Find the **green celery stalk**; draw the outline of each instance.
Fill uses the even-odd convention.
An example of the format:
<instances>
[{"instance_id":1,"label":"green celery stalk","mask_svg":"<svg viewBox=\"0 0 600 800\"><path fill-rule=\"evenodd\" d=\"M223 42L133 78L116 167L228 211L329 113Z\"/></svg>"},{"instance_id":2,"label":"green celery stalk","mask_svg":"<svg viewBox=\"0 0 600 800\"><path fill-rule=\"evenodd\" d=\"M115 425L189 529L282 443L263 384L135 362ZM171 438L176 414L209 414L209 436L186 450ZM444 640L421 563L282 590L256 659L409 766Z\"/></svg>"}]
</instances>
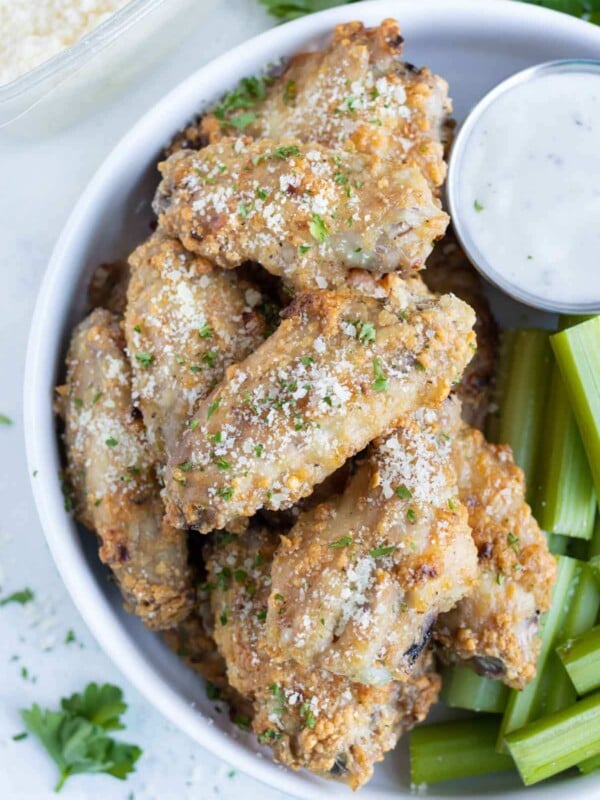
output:
<instances>
[{"instance_id":1,"label":"green celery stalk","mask_svg":"<svg viewBox=\"0 0 600 800\"><path fill-rule=\"evenodd\" d=\"M550 552L556 555L566 555L569 543L568 537L558 534L544 532L546 536Z\"/></svg>"},{"instance_id":2,"label":"green celery stalk","mask_svg":"<svg viewBox=\"0 0 600 800\"><path fill-rule=\"evenodd\" d=\"M551 380L549 397L544 416L544 435L540 444L540 457L533 506L534 514L542 529L549 532L587 540L591 539L596 510L596 499L594 483L577 425L558 366L554 365Z\"/></svg>"},{"instance_id":3,"label":"green celery stalk","mask_svg":"<svg viewBox=\"0 0 600 800\"><path fill-rule=\"evenodd\" d=\"M563 771L600 753L600 692L584 698L566 708L544 717L508 734L506 738L506 743L525 784L530 785Z\"/></svg>"},{"instance_id":4,"label":"green celery stalk","mask_svg":"<svg viewBox=\"0 0 600 800\"><path fill-rule=\"evenodd\" d=\"M557 648L557 652L578 694L583 695L600 687L600 626L586 630L578 636L567 640Z\"/></svg>"},{"instance_id":5,"label":"green celery stalk","mask_svg":"<svg viewBox=\"0 0 600 800\"><path fill-rule=\"evenodd\" d=\"M481 715L473 718L418 727L411 732L409 745L410 755L411 782L413 785L438 783L444 781L509 770L515 767L510 756L496 753L495 744L498 733L498 718L493 716Z\"/></svg>"},{"instance_id":6,"label":"green celery stalk","mask_svg":"<svg viewBox=\"0 0 600 800\"><path fill-rule=\"evenodd\" d=\"M578 425L593 477L597 495L600 495L600 315L562 331L551 337L551 342Z\"/></svg>"},{"instance_id":7,"label":"green celery stalk","mask_svg":"<svg viewBox=\"0 0 600 800\"><path fill-rule=\"evenodd\" d=\"M522 691L510 690L505 711L502 719L497 747L501 752L505 752L505 738L507 734L524 726L534 717L539 689L545 665L555 646L567 614L570 588L577 573L578 562L566 556L557 556L558 570L557 579L554 587L551 607L542 620L541 639L541 646L538 658L536 675Z\"/></svg>"},{"instance_id":8,"label":"green celery stalk","mask_svg":"<svg viewBox=\"0 0 600 800\"><path fill-rule=\"evenodd\" d=\"M470 669L460 665L455 665L444 670L443 675L441 698L449 707L466 709L479 712L502 713L505 707L509 689L500 681L478 675Z\"/></svg>"},{"instance_id":9,"label":"green celery stalk","mask_svg":"<svg viewBox=\"0 0 600 800\"><path fill-rule=\"evenodd\" d=\"M600 754L598 754L582 761L577 764L578 769L584 774L588 774L600 768Z\"/></svg>"},{"instance_id":10,"label":"green celery stalk","mask_svg":"<svg viewBox=\"0 0 600 800\"><path fill-rule=\"evenodd\" d=\"M528 498L533 494L535 469L537 462L539 445L552 362L548 331L535 329L515 330L511 351L511 357L500 403L496 442L510 444L515 461L524 471L528 489Z\"/></svg>"},{"instance_id":11,"label":"green celery stalk","mask_svg":"<svg viewBox=\"0 0 600 800\"><path fill-rule=\"evenodd\" d=\"M564 621L555 641L554 649L588 630L595 624L600 606L600 589L587 563L579 560L565 601L567 609ZM571 705L577 698L577 693L569 676L557 652L553 649L549 654L543 670L531 719L536 719Z\"/></svg>"},{"instance_id":12,"label":"green celery stalk","mask_svg":"<svg viewBox=\"0 0 600 800\"><path fill-rule=\"evenodd\" d=\"M499 343L495 366L490 403L490 409L486 423L486 436L489 441L499 443L499 437L501 413L506 390L517 332L513 329L505 329L500 334Z\"/></svg>"}]
</instances>

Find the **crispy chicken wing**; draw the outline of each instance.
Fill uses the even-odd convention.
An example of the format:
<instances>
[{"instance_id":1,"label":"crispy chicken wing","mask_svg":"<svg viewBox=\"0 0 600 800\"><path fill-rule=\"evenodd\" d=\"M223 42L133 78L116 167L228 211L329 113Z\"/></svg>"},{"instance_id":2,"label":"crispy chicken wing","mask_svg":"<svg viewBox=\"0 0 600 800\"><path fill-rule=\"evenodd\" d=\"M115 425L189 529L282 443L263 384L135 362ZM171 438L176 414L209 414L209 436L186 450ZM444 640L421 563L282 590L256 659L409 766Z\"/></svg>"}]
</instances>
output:
<instances>
[{"instance_id":1,"label":"crispy chicken wing","mask_svg":"<svg viewBox=\"0 0 600 800\"><path fill-rule=\"evenodd\" d=\"M319 291L299 296L286 311L286 317L274 334L243 362L229 368L222 384L198 406L193 422L169 463L166 478L169 518L173 524L188 525L204 532L223 527L239 516L249 516L262 506L275 510L291 506L375 438L391 428L398 419L424 405L436 405L446 397L456 376L460 375L471 354L473 313L465 303L451 296L410 303L402 310L392 309L382 301L348 292Z\"/></svg>"},{"instance_id":2,"label":"crispy chicken wing","mask_svg":"<svg viewBox=\"0 0 600 800\"><path fill-rule=\"evenodd\" d=\"M274 558L266 634L271 651L280 660L292 659L308 667L320 667L362 683L379 685L408 678L439 613L450 610L472 587L477 571L477 557L464 507L459 501L449 445L439 426L435 409L422 409L395 431L373 444L342 495L301 515L289 536L284 538Z\"/></svg>"},{"instance_id":3,"label":"crispy chicken wing","mask_svg":"<svg viewBox=\"0 0 600 800\"><path fill-rule=\"evenodd\" d=\"M65 434L69 476L74 492L76 517L87 527L96 532L101 542L100 557L111 569L124 596L127 608L142 618L147 626L154 629L171 627L190 613L194 598L191 576L187 561L186 534L163 523L164 510L142 423L132 404L130 368L124 354L124 340L118 318L106 310L96 309L75 329L67 358L67 384L60 390L66 427Z\"/></svg>"},{"instance_id":4,"label":"crispy chicken wing","mask_svg":"<svg viewBox=\"0 0 600 800\"><path fill-rule=\"evenodd\" d=\"M321 775L342 780L356 789L370 778L375 763L394 747L400 735L425 717L439 690L439 677L434 674L431 656L427 653L422 656L414 675L405 683L393 682L384 687L364 686L319 669L309 670L293 662L274 663L264 645L264 631L270 585L271 560L279 538L264 531L254 530L242 537L221 540L221 544L211 548L207 564L213 589L211 599L215 620L215 638L227 664L228 676L232 686L253 699L254 715L252 725L260 742L271 747L277 760L293 768L306 768Z\"/></svg>"},{"instance_id":5,"label":"crispy chicken wing","mask_svg":"<svg viewBox=\"0 0 600 800\"><path fill-rule=\"evenodd\" d=\"M444 429L451 438L452 455L458 479L459 495L469 512L469 520L479 559L479 580L476 588L451 611L439 618L434 635L442 646L440 652L446 662L463 662L482 674L501 679L509 686L520 689L534 676L540 643L538 636L540 617L549 608L552 588L556 575L556 563L524 497L525 491L523 472L514 464L509 446L488 444L481 433L461 421L459 404L449 401L442 411Z\"/></svg>"},{"instance_id":6,"label":"crispy chicken wing","mask_svg":"<svg viewBox=\"0 0 600 800\"><path fill-rule=\"evenodd\" d=\"M214 113L207 115L200 126L187 131L185 143L199 146L202 141L216 141L225 133L230 135L241 127L251 137L277 139L290 135L304 141L314 141L337 150L366 153L391 162L396 166L407 165L419 168L433 187L439 187L445 178L444 145L450 134L448 119L451 110L447 82L425 68L419 69L401 60L403 39L396 21L388 18L378 28L366 29L360 21L336 26L329 47L316 52L305 52L293 57L281 75L272 81L246 80L235 95L236 103L225 100Z\"/></svg>"},{"instance_id":7,"label":"crispy chicken wing","mask_svg":"<svg viewBox=\"0 0 600 800\"><path fill-rule=\"evenodd\" d=\"M361 268L383 273L399 269L408 272L422 267L436 239L444 234L448 221L419 170L389 162L378 163L373 157L355 153L340 153L316 144L304 144L292 138L255 141L240 139L224 139L199 151L180 151L159 166L163 176L154 203L161 227L168 233L179 238L187 249L225 268L237 267L245 261L255 261L297 289L327 288L344 284L349 268Z\"/></svg>"},{"instance_id":8,"label":"crispy chicken wing","mask_svg":"<svg viewBox=\"0 0 600 800\"><path fill-rule=\"evenodd\" d=\"M186 252L178 241L156 233L130 256L132 270L125 321L127 344L132 363L134 400L142 411L149 441L161 462L178 444L196 403L207 395L222 378L227 366L244 358L257 347L264 338L265 326L263 318L256 308L262 301L261 293L234 273L215 268L203 259Z\"/></svg>"},{"instance_id":9,"label":"crispy chicken wing","mask_svg":"<svg viewBox=\"0 0 600 800\"><path fill-rule=\"evenodd\" d=\"M489 406L490 385L493 374L497 343L497 328L484 292L484 287L481 279L464 254L453 233L449 232L436 246L427 261L426 268L420 274L427 287L432 291L440 294L451 292L469 304L476 313L475 331L477 343L477 349L472 359L466 368L460 383L454 391L462 403L462 416L467 423L479 429L483 429Z\"/></svg>"},{"instance_id":10,"label":"crispy chicken wing","mask_svg":"<svg viewBox=\"0 0 600 800\"><path fill-rule=\"evenodd\" d=\"M123 260L110 263L105 263L98 266L93 273L89 289L89 297L91 309L101 307L110 311L121 317L125 311L128 285L130 277L128 264Z\"/></svg>"}]
</instances>

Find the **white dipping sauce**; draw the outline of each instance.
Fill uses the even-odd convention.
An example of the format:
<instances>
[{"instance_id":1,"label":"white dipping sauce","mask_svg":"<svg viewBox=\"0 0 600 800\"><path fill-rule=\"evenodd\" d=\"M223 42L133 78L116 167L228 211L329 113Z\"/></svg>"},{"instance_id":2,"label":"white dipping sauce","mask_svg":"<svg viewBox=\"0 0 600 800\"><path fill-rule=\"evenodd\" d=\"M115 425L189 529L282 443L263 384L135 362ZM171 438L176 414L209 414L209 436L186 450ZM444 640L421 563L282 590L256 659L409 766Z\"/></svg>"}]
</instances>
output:
<instances>
[{"instance_id":1,"label":"white dipping sauce","mask_svg":"<svg viewBox=\"0 0 600 800\"><path fill-rule=\"evenodd\" d=\"M488 264L506 288L508 284L526 292L544 303L600 304L600 73L586 71L546 72L516 84L494 99L477 120L462 149L459 172L456 176L462 228Z\"/></svg>"}]
</instances>

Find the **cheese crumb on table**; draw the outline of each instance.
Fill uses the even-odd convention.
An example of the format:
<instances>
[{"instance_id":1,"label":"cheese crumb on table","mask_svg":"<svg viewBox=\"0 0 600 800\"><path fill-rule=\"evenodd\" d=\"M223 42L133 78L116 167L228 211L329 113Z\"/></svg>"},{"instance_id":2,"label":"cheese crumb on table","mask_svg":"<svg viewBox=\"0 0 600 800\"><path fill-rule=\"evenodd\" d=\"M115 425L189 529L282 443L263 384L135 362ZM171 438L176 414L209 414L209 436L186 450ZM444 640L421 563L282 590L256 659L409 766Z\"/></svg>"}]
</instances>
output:
<instances>
[{"instance_id":1,"label":"cheese crumb on table","mask_svg":"<svg viewBox=\"0 0 600 800\"><path fill-rule=\"evenodd\" d=\"M72 45L107 19L118 10L127 4L130 0L35 0L0 0L0 86L8 83L49 59L64 49Z\"/></svg>"}]
</instances>

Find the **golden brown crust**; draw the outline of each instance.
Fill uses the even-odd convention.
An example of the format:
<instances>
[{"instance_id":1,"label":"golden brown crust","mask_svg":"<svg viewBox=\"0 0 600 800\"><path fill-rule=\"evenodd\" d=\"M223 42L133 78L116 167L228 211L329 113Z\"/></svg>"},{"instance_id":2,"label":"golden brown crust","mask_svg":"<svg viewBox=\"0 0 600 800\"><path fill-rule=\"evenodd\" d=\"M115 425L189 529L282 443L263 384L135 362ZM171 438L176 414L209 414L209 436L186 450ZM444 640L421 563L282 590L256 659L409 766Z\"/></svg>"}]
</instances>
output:
<instances>
[{"instance_id":1,"label":"golden brown crust","mask_svg":"<svg viewBox=\"0 0 600 800\"><path fill-rule=\"evenodd\" d=\"M129 259L132 271L124 324L133 373L133 393L136 404L142 411L149 442L161 463L178 444L195 406L219 383L229 365L243 359L263 341L266 324L257 308L262 302L262 294L251 284L239 279L236 273L219 270L203 259L187 252L179 242L158 232L137 248Z\"/></svg>"},{"instance_id":2,"label":"golden brown crust","mask_svg":"<svg viewBox=\"0 0 600 800\"><path fill-rule=\"evenodd\" d=\"M118 318L104 309L97 309L75 329L67 358L67 383L62 391L65 419L65 441L68 463L68 474L73 488L76 516L85 525L96 532L101 542L99 553L101 560L110 567L124 596L126 608L142 618L147 627L155 629L169 627L190 613L194 598L191 575L187 562L186 534L163 523L164 510L142 423L133 411L130 368L124 354L124 341Z\"/></svg>"},{"instance_id":3,"label":"golden brown crust","mask_svg":"<svg viewBox=\"0 0 600 800\"><path fill-rule=\"evenodd\" d=\"M387 161L379 163L370 156L335 151L314 143L304 143L289 137L252 141L248 138L224 139L199 151L180 151L158 166L163 176L154 204L162 229L181 240L186 248L224 268L237 267L246 261L258 261L267 271L280 276L296 290L343 286L349 269L362 268L381 273L400 269L406 273L422 267L434 241L442 236L449 221L419 170Z\"/></svg>"},{"instance_id":4,"label":"golden brown crust","mask_svg":"<svg viewBox=\"0 0 600 800\"><path fill-rule=\"evenodd\" d=\"M451 609L473 586L477 570L477 557L467 520L467 512L459 500L448 442L442 435L435 410L421 409L397 430L372 444L342 496L302 514L288 536L283 538L274 559L266 631L269 648L277 660L293 659L306 667L319 667L365 684L380 685L410 677L438 614Z\"/></svg>"},{"instance_id":5,"label":"golden brown crust","mask_svg":"<svg viewBox=\"0 0 600 800\"><path fill-rule=\"evenodd\" d=\"M322 292L303 294L286 310L286 317L274 334L243 362L229 369L222 385L197 407L194 427L187 430L166 471L166 493L169 518L173 524L187 524L203 532L225 527L233 518L252 515L261 506L273 510L290 507L376 437L422 405L437 405L446 397L457 374L461 373L471 353L473 313L464 303L450 296L409 305L402 311L389 309L385 302L348 292Z\"/></svg>"},{"instance_id":6,"label":"golden brown crust","mask_svg":"<svg viewBox=\"0 0 600 800\"><path fill-rule=\"evenodd\" d=\"M450 136L449 116L451 108L446 81L425 68L419 69L401 60L403 39L397 21L387 18L378 27L368 29L361 22L352 22L335 27L329 46L320 51L300 53L292 58L280 76L267 82L264 99L255 99L250 108L225 112L221 117L209 114L189 132L194 146L203 141L216 142L224 135L233 135L243 113L249 122L244 128L244 133L253 137L279 139L286 136L319 143L335 149L368 154L379 160L388 160L396 166L405 165L417 167L433 187L440 187L445 177L444 146Z\"/></svg>"},{"instance_id":7,"label":"golden brown crust","mask_svg":"<svg viewBox=\"0 0 600 800\"><path fill-rule=\"evenodd\" d=\"M426 268L420 274L424 282L431 291L440 294L451 292L469 304L476 313L475 329L477 348L473 357L466 368L460 383L455 390L455 394L461 399L463 420L482 431L488 413L490 398L490 388L496 355L498 332L484 290L483 282L464 254L451 230L436 246L427 261Z\"/></svg>"},{"instance_id":8,"label":"golden brown crust","mask_svg":"<svg viewBox=\"0 0 600 800\"><path fill-rule=\"evenodd\" d=\"M216 641L225 660L230 684L252 699L254 714L252 725L260 743L270 745L277 760L295 769L307 768L316 773L343 781L356 789L371 777L374 763L382 759L386 751L394 747L400 735L425 717L438 695L440 678L434 674L431 654L423 654L413 677L406 683L393 682L384 687L363 686L321 670L306 669L293 662L275 663L264 645L265 618L270 587L271 560L278 543L278 537L263 530L253 530L243 537L222 539L210 549L207 561L209 580L214 587L211 593Z\"/></svg>"},{"instance_id":9,"label":"golden brown crust","mask_svg":"<svg viewBox=\"0 0 600 800\"><path fill-rule=\"evenodd\" d=\"M447 662L463 662L480 672L499 678L513 688L522 689L534 675L540 643L538 634L540 617L549 608L556 571L556 559L549 553L546 540L525 501L525 485L522 470L514 464L509 446L488 444L480 432L461 422L457 405L449 403L444 410L446 428L452 440L452 451L457 474L460 498L467 508L474 541L478 551L480 580L477 588L448 614L441 616L436 627L436 637L442 645L441 654Z\"/></svg>"}]
</instances>

